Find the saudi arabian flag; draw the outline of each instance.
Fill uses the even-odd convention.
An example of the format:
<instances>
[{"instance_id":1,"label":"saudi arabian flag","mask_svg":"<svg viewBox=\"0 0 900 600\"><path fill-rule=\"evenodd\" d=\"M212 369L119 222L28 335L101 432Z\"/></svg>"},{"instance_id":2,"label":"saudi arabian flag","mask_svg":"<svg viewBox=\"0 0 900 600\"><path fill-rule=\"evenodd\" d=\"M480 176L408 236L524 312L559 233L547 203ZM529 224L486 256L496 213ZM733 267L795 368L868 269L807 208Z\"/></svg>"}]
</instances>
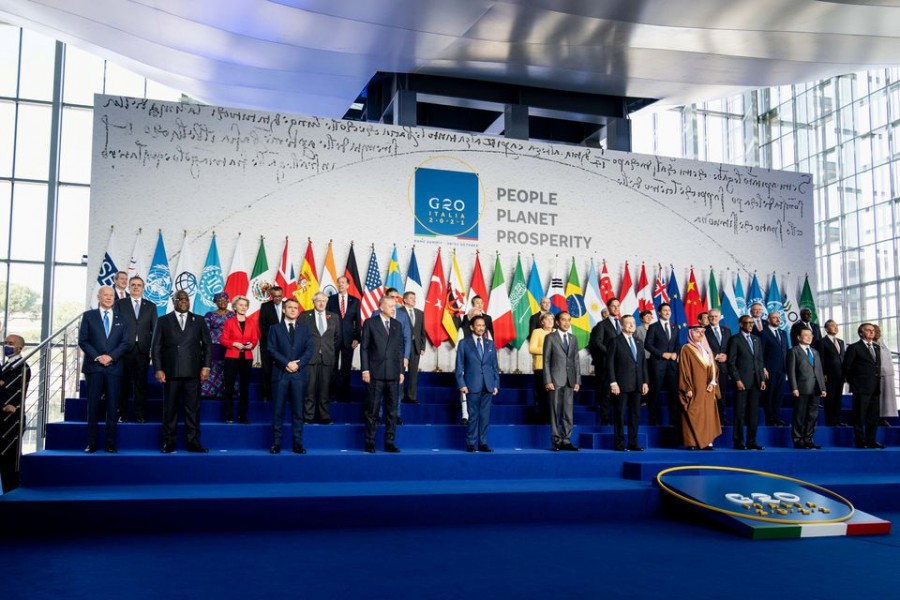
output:
<instances>
[{"instance_id":1,"label":"saudi arabian flag","mask_svg":"<svg viewBox=\"0 0 900 600\"><path fill-rule=\"evenodd\" d=\"M818 324L818 317L813 296L807 275L805 279L799 302L800 309L806 308L812 312L811 322Z\"/></svg>"},{"instance_id":2,"label":"saudi arabian flag","mask_svg":"<svg viewBox=\"0 0 900 600\"><path fill-rule=\"evenodd\" d=\"M573 257L569 277L565 289L565 294L567 309L571 317L571 330L578 343L579 350L586 348L590 337L590 330L591 328L578 275L574 258Z\"/></svg>"},{"instance_id":3,"label":"saudi arabian flag","mask_svg":"<svg viewBox=\"0 0 900 600\"><path fill-rule=\"evenodd\" d=\"M251 274L249 290L250 300L250 307L247 314L251 314L259 310L261 303L268 301L268 289L270 285L269 278L271 274L267 260L266 251L263 238L261 237L258 251Z\"/></svg>"},{"instance_id":4,"label":"saudi arabian flag","mask_svg":"<svg viewBox=\"0 0 900 600\"><path fill-rule=\"evenodd\" d=\"M721 312L721 303L716 280L712 269L710 270L707 294L707 301L708 309L719 309Z\"/></svg>"},{"instance_id":5,"label":"saudi arabian flag","mask_svg":"<svg viewBox=\"0 0 900 600\"><path fill-rule=\"evenodd\" d=\"M532 315L529 294L522 266L521 257L518 257L509 295L509 300L512 308L513 318L516 333L513 347L519 349L528 342L530 333L530 319Z\"/></svg>"}]
</instances>

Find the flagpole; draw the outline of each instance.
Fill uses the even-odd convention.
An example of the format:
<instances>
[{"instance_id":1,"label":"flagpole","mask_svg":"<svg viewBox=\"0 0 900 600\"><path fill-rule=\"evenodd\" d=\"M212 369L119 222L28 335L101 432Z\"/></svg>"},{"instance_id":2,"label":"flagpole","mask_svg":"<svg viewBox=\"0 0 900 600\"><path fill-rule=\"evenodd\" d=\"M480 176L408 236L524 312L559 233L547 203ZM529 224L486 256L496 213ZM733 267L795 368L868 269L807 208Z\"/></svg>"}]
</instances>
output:
<instances>
[{"instance_id":1,"label":"flagpole","mask_svg":"<svg viewBox=\"0 0 900 600\"><path fill-rule=\"evenodd\" d=\"M440 368L439 359L439 344L438 346L434 346L435 352L435 367L432 372L442 372L442 369Z\"/></svg>"}]
</instances>

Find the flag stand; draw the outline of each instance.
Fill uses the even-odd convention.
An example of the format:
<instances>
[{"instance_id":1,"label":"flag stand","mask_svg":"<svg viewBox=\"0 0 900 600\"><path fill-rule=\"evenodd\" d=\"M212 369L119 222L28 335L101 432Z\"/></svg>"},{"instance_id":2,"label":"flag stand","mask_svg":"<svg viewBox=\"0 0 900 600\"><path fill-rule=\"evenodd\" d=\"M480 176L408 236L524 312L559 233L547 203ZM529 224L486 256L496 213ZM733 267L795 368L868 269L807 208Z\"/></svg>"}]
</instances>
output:
<instances>
[{"instance_id":1,"label":"flag stand","mask_svg":"<svg viewBox=\"0 0 900 600\"><path fill-rule=\"evenodd\" d=\"M442 372L442 369L440 368L439 361L439 346L434 346L435 352L435 367L432 372Z\"/></svg>"},{"instance_id":2,"label":"flag stand","mask_svg":"<svg viewBox=\"0 0 900 600\"><path fill-rule=\"evenodd\" d=\"M516 369L512 372L515 374L522 374L522 372L519 367L519 359L520 349L514 349L515 355L515 363Z\"/></svg>"}]
</instances>

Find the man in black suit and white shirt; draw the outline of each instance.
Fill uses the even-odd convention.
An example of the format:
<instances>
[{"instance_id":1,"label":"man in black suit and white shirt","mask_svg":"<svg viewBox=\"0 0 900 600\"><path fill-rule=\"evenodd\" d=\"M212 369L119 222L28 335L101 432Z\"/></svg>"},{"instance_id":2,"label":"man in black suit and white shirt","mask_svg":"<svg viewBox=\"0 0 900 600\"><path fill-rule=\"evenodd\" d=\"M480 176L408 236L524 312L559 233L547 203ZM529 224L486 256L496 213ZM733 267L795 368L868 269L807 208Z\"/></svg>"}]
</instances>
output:
<instances>
[{"instance_id":1,"label":"man in black suit and white shirt","mask_svg":"<svg viewBox=\"0 0 900 600\"><path fill-rule=\"evenodd\" d=\"M157 308L154 303L143 298L144 280L137 275L129 280L129 297L117 300L115 306L122 318L132 329L135 333L134 345L123 359L123 375L118 408L120 422L128 422L128 397L133 394L133 419L140 424L145 422L145 413L148 371L152 338L153 332L157 322Z\"/></svg>"},{"instance_id":2,"label":"man in black suit and white shirt","mask_svg":"<svg viewBox=\"0 0 900 600\"><path fill-rule=\"evenodd\" d=\"M798 344L789 351L786 364L787 375L793 399L792 436L794 448L801 449L821 449L813 441L819 406L819 399L826 396L825 378L822 368L822 361L818 351L811 347L813 340L812 330L803 329L798 332Z\"/></svg>"},{"instance_id":3,"label":"man in black suit and white shirt","mask_svg":"<svg viewBox=\"0 0 900 600\"><path fill-rule=\"evenodd\" d=\"M750 315L743 315L739 321L741 331L731 337L727 350L729 376L735 385L734 404L734 418L733 439L734 449L741 450L751 449L756 450L764 450L757 443L757 433L759 413L759 392L766 387L761 343L759 337L754 334L754 320ZM746 446L744 442L744 428L746 422Z\"/></svg>"},{"instance_id":4,"label":"man in black suit and white shirt","mask_svg":"<svg viewBox=\"0 0 900 600\"><path fill-rule=\"evenodd\" d=\"M211 337L204 318L189 311L190 299L186 291L178 290L174 297L174 311L158 319L151 346L151 355L154 367L156 380L164 386L164 401L162 427L162 452L167 454L175 451L179 399L183 402L185 417L185 436L188 452L205 453L209 451L200 443L199 400L200 383L209 377L211 362Z\"/></svg>"},{"instance_id":5,"label":"man in black suit and white shirt","mask_svg":"<svg viewBox=\"0 0 900 600\"><path fill-rule=\"evenodd\" d=\"M384 450L390 453L399 453L395 440L399 384L404 382L404 343L402 327L398 321L391 316L395 308L393 298L384 295L379 302L379 311L364 322L360 352L362 380L367 386L365 413L366 426L365 431L365 453L375 453L375 436L379 411L383 400L385 425Z\"/></svg>"},{"instance_id":6,"label":"man in black suit and white shirt","mask_svg":"<svg viewBox=\"0 0 900 600\"><path fill-rule=\"evenodd\" d=\"M731 334L731 330L721 322L721 313L719 309L713 308L708 311L709 324L705 327L705 336L716 362L718 377L717 381L720 394L717 404L721 425L731 425L725 418L726 398L726 392L728 384L727 364L727 349Z\"/></svg>"},{"instance_id":7,"label":"man in black suit and white shirt","mask_svg":"<svg viewBox=\"0 0 900 600\"><path fill-rule=\"evenodd\" d=\"M592 328L588 344L588 349L594 366L595 380L595 390L596 402L599 406L600 420L601 425L610 425L610 393L607 364L607 353L608 347L621 332L621 326L619 322L620 301L612 297L607 306L608 316L600 321Z\"/></svg>"},{"instance_id":8,"label":"man in black suit and white shirt","mask_svg":"<svg viewBox=\"0 0 900 600\"><path fill-rule=\"evenodd\" d=\"M529 323L529 336L530 338L530 333L537 329L541 328L541 317L550 311L551 304L550 299L546 297L542 297L539 302L539 311L531 316Z\"/></svg>"},{"instance_id":9,"label":"man in black suit and white shirt","mask_svg":"<svg viewBox=\"0 0 900 600\"><path fill-rule=\"evenodd\" d=\"M326 310L338 315L340 319L340 327L335 355L334 370L335 381L333 390L336 400L342 402L350 402L350 374L354 351L359 344L362 332L362 324L360 306L360 301L348 293L349 285L349 280L346 276L342 276L337 279L338 293L328 297Z\"/></svg>"},{"instance_id":10,"label":"man in black suit and white shirt","mask_svg":"<svg viewBox=\"0 0 900 600\"><path fill-rule=\"evenodd\" d=\"M801 329L809 329L813 334L813 345L816 349L822 337L821 330L818 324L812 322L812 313L810 309L803 307L800 311L800 319L791 326L790 335L791 343L795 345L799 343L798 337Z\"/></svg>"},{"instance_id":11,"label":"man in black suit and white shirt","mask_svg":"<svg viewBox=\"0 0 900 600\"><path fill-rule=\"evenodd\" d=\"M304 403L304 422L308 424L313 422L317 412L321 423L328 425L332 424L330 413L330 389L335 357L335 349L338 343L339 327L339 316L326 310L328 297L322 292L316 292L313 297L314 310L305 311L298 320L307 326L311 334L313 343L313 353L308 365L308 381Z\"/></svg>"},{"instance_id":12,"label":"man in black suit and white shirt","mask_svg":"<svg viewBox=\"0 0 900 600\"><path fill-rule=\"evenodd\" d=\"M788 424L780 418L780 410L782 406L784 397L785 369L788 350L788 340L786 332L780 328L781 320L779 313L773 312L767 316L767 324L759 335L763 350L764 373L767 381L766 388L761 395L761 399L766 425L786 426Z\"/></svg>"},{"instance_id":13,"label":"man in black suit and white shirt","mask_svg":"<svg viewBox=\"0 0 900 600\"><path fill-rule=\"evenodd\" d=\"M426 348L426 338L424 328L424 314L422 310L415 308L416 300L416 292L408 291L403 294L403 305L396 307L398 311L403 311L407 313L411 327L411 348L406 378L403 402L414 404L418 403L417 398L417 389L418 369L420 358L424 353Z\"/></svg>"},{"instance_id":14,"label":"man in black suit and white shirt","mask_svg":"<svg viewBox=\"0 0 900 600\"><path fill-rule=\"evenodd\" d=\"M881 360L890 360L890 357L882 357L879 345L874 342L875 332L874 325L870 323L862 323L858 329L859 341L847 346L843 366L843 375L852 394L854 440L857 448L872 448L883 449L884 445L875 441L878 426L881 382Z\"/></svg>"},{"instance_id":15,"label":"man in black suit and white shirt","mask_svg":"<svg viewBox=\"0 0 900 600\"><path fill-rule=\"evenodd\" d=\"M650 414L650 425L661 425L661 410L658 397L661 390L667 393L668 416L668 424L680 433L682 408L678 397L678 366L677 361L681 346L679 328L676 324L670 322L671 308L668 303L661 303L657 310L658 321L649 326L644 346L650 354L649 364L650 390L647 401Z\"/></svg>"},{"instance_id":16,"label":"man in black suit and white shirt","mask_svg":"<svg viewBox=\"0 0 900 600\"><path fill-rule=\"evenodd\" d=\"M826 335L822 337L817 347L822 360L826 386L826 397L824 402L825 414L825 425L830 426L848 426L841 418L844 381L842 367L846 349L845 341L837 337L839 330L838 324L833 320L827 320L824 325Z\"/></svg>"},{"instance_id":17,"label":"man in black suit and white shirt","mask_svg":"<svg viewBox=\"0 0 900 600\"><path fill-rule=\"evenodd\" d=\"M615 424L615 450L642 451L637 441L640 413L640 398L648 393L648 371L643 344L633 336L636 329L634 316L626 315L621 318L622 334L614 339L608 349L608 375L615 408L614 414ZM624 427L624 416L627 409L628 416L628 444L625 446Z\"/></svg>"},{"instance_id":18,"label":"man in black suit and white shirt","mask_svg":"<svg viewBox=\"0 0 900 600\"><path fill-rule=\"evenodd\" d=\"M282 322L283 318L283 289L279 286L273 286L268 289L270 300L262 304L259 311L259 320L260 338L259 351L262 370L262 396L264 401L272 401L272 360L268 350L268 332L271 327Z\"/></svg>"}]
</instances>

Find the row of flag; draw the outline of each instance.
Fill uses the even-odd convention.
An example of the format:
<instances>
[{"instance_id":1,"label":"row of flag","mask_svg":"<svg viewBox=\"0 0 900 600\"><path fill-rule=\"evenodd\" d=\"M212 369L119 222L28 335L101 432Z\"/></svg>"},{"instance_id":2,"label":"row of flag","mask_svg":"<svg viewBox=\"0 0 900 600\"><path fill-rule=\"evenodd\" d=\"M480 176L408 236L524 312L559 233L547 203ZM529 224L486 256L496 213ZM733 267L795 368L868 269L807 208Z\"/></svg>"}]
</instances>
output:
<instances>
[{"instance_id":1,"label":"row of flag","mask_svg":"<svg viewBox=\"0 0 900 600\"><path fill-rule=\"evenodd\" d=\"M781 286L787 293L783 295L774 272L765 295L755 272L745 295L740 274L729 284L717 280L711 268L704 295L692 267L683 297L673 267L658 266L652 284L643 263L635 287L629 264L625 264L617 295L605 259L599 273L592 259L583 287L574 257L567 272L557 261L548 289L544 286L534 259L526 276L520 255L508 284L500 258L496 257L490 288L486 282L477 251L469 286L465 286L455 251L451 256L449 272L445 270L439 248L427 289L423 286L414 247L403 279L395 245L383 280L373 245L364 281L360 277L352 242L342 275L348 278L348 293L360 299L363 319L375 313L386 288L416 292L416 307L424 311L426 336L436 348L449 339L455 345L463 316L470 310L476 295L484 300L484 311L493 317L494 341L497 348L520 348L528 341L530 317L540 310L540 298L549 297L553 314L566 309L572 317L572 331L581 349L587 345L592 327L602 319L602 311L613 298L620 300L620 313L638 315L645 310L655 311L663 301L672 306L672 321L682 326L696 323L698 314L714 308L721 310L724 323L736 332L740 315L748 314L751 305L761 303L764 315L778 311L782 316L782 327L787 328L802 307L811 309L814 323L818 321L809 279L805 279L799 301L790 294L791 286ZM227 276L222 269L214 233L201 271L196 272L186 234L174 272L170 268L161 231L159 235L149 270L145 270L136 239L127 270L129 277L138 275L146 279L145 297L156 304L160 316L171 310L171 292L184 289L191 298L194 313L203 314L215 308L214 295L224 290L232 298L240 294L250 298L252 314L266 298L270 285L282 286L286 297L295 296L306 311L313 308L312 296L320 290L328 295L336 293L338 276L331 240L321 270L317 268L311 239L296 272L286 237L277 272L271 273L263 237L260 241L251 271L246 269L240 236L237 241ZM111 285L117 271L114 232L112 233L97 278L97 285Z\"/></svg>"}]
</instances>

